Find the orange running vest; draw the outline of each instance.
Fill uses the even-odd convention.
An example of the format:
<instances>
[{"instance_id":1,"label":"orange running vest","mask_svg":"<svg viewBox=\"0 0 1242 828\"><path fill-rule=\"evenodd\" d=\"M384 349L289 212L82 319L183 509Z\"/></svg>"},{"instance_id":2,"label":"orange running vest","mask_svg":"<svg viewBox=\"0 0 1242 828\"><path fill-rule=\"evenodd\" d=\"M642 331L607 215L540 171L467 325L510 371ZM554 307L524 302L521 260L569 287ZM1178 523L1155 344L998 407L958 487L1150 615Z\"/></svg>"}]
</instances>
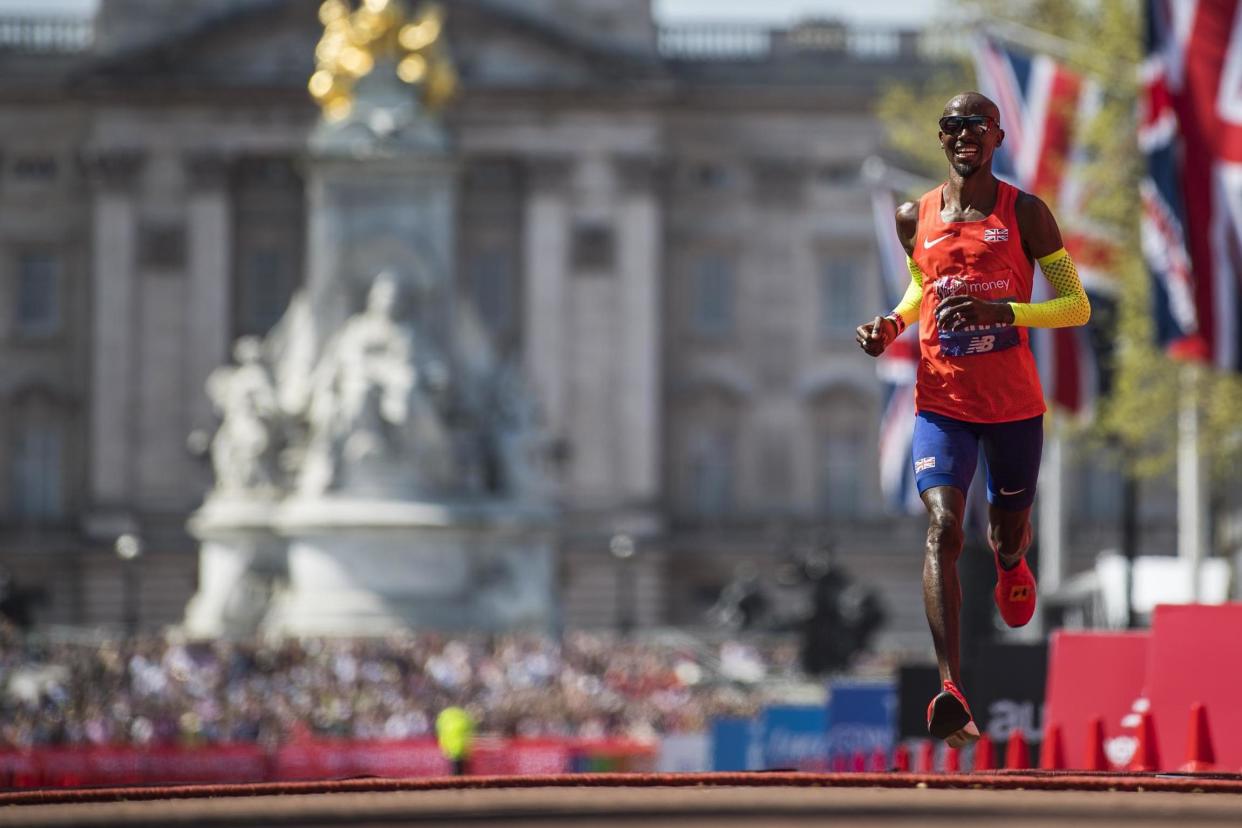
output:
<instances>
[{"instance_id":1,"label":"orange running vest","mask_svg":"<svg viewBox=\"0 0 1242 828\"><path fill-rule=\"evenodd\" d=\"M993 213L978 221L944 222L941 217L942 201L941 186L921 196L913 259L924 274L920 318L920 358L915 391L916 409L971 422L991 423L1027 419L1045 412L1042 389L1026 328L1012 325L974 326L964 331L941 331L936 323L936 310L941 299L965 293L988 301L1031 301L1034 268L1022 249L1015 208L1018 189L1000 181Z\"/></svg>"}]
</instances>

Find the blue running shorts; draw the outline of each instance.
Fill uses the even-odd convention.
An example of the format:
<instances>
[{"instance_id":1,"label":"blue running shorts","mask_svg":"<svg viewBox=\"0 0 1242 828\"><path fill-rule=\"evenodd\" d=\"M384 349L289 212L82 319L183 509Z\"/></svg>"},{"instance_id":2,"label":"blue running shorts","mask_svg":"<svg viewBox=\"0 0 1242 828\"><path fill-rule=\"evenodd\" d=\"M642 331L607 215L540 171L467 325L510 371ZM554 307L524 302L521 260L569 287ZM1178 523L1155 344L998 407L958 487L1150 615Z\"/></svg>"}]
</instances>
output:
<instances>
[{"instance_id":1,"label":"blue running shorts","mask_svg":"<svg viewBox=\"0 0 1242 828\"><path fill-rule=\"evenodd\" d=\"M1019 511L1029 508L1034 500L1042 452L1042 415L1023 420L997 423L977 423L959 420L931 412L918 412L915 419L912 452L916 483L920 494L932 487L946 485L954 486L966 493L974 476L980 445L982 445L987 473L987 495L989 503L1001 509Z\"/></svg>"}]
</instances>

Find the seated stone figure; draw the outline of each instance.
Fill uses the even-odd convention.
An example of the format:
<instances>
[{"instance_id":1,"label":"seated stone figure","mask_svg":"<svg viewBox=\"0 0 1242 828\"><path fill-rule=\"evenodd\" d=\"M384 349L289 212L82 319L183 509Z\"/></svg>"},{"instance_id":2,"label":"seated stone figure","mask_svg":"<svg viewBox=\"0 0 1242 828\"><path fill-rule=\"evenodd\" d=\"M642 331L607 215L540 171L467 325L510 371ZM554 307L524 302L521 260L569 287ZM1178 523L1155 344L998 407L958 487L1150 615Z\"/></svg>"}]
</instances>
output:
<instances>
[{"instance_id":1,"label":"seated stone figure","mask_svg":"<svg viewBox=\"0 0 1242 828\"><path fill-rule=\"evenodd\" d=\"M298 488L303 495L318 495L330 490L359 495L397 498L432 494L450 483L453 471L451 441L433 395L428 391L427 359L419 354L417 330L399 315L401 285L396 275L385 270L374 278L364 310L348 319L337 334L328 342L312 375L308 412L309 440Z\"/></svg>"}]
</instances>

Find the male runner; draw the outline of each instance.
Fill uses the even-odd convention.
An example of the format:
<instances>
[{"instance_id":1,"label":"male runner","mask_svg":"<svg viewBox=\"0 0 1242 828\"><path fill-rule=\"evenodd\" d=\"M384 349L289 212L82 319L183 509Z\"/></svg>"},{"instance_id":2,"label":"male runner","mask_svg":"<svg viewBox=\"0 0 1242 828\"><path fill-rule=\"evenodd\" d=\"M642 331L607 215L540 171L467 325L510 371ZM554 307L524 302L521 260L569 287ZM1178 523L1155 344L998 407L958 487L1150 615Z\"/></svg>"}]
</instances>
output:
<instances>
[{"instance_id":1,"label":"male runner","mask_svg":"<svg viewBox=\"0 0 1242 828\"><path fill-rule=\"evenodd\" d=\"M974 474L980 443L986 459L989 508L988 537L999 577L993 596L1003 618L1011 628L1025 625L1034 614L1036 582L1024 558L1031 541L1030 513L1035 493L1042 446L1043 393L1025 328L1076 326L1090 318L1090 305L1050 210L1040 199L998 180L992 173L992 156L1004 138L996 105L978 92L967 92L950 99L939 122L939 140L949 164L948 181L896 210L897 233L907 253L912 282L895 310L857 328L857 341L866 353L877 357L913 320L919 320L921 357L917 373L913 460L918 488L929 515L923 574L925 607L944 689L928 704L928 732L957 748L980 736L961 688L959 646L960 583L955 565L962 549L965 497ZM1031 304L1035 260L1056 292L1056 298Z\"/></svg>"}]
</instances>

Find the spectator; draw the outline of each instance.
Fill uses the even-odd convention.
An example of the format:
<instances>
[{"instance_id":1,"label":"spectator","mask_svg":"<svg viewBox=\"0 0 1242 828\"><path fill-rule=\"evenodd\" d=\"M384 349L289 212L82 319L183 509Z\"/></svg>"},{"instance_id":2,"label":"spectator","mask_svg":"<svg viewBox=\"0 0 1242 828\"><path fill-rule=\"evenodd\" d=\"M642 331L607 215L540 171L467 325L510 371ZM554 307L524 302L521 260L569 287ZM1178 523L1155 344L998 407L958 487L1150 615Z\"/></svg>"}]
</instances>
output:
<instances>
[{"instance_id":1,"label":"spectator","mask_svg":"<svg viewBox=\"0 0 1242 828\"><path fill-rule=\"evenodd\" d=\"M760 705L761 679L798 678L796 645L760 646L727 640L716 652L652 642L642 643L578 631L558 639L528 634L450 636L428 633L369 639L254 641L188 641L173 637L54 643L18 634L12 626L0 625L0 747L89 744L196 745L255 742L270 747L300 739L400 740L431 735L435 713L453 705L470 710L478 733L505 736L652 739L664 733L701 730L714 715L751 715Z\"/></svg>"}]
</instances>

